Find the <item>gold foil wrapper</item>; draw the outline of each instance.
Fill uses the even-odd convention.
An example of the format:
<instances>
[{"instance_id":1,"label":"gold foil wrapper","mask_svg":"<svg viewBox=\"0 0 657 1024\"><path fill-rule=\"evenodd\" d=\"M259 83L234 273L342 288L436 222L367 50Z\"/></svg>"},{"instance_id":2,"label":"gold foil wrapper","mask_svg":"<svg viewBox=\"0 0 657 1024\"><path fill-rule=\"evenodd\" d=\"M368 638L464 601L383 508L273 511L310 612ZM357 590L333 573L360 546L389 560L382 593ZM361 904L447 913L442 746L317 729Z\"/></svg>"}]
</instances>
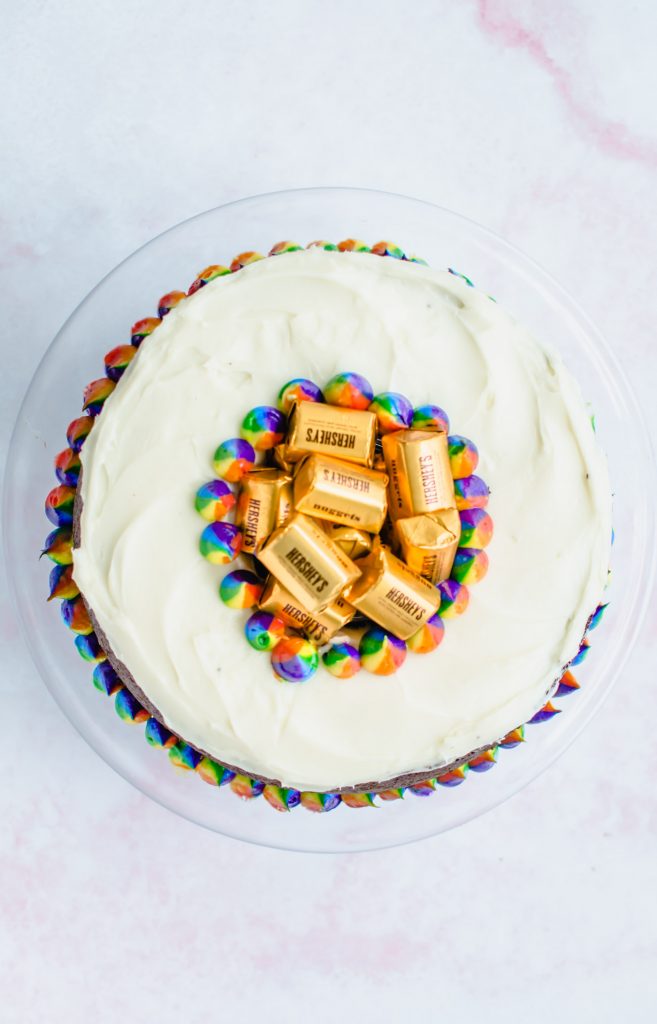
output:
<instances>
[{"instance_id":1,"label":"gold foil wrapper","mask_svg":"<svg viewBox=\"0 0 657 1024\"><path fill-rule=\"evenodd\" d=\"M367 555L372 550L372 538L369 533L357 528L324 521L324 528L331 539L338 544L349 558L354 561Z\"/></svg>"},{"instance_id":2,"label":"gold foil wrapper","mask_svg":"<svg viewBox=\"0 0 657 1024\"><path fill-rule=\"evenodd\" d=\"M437 588L413 571L384 546L377 543L370 555L358 562L363 575L344 593L344 598L365 615L399 638L405 640L411 636L438 610L440 603L440 594Z\"/></svg>"},{"instance_id":3,"label":"gold foil wrapper","mask_svg":"<svg viewBox=\"0 0 657 1024\"><path fill-rule=\"evenodd\" d=\"M440 583L449 577L460 538L460 520L458 512L454 509L447 509L442 511L420 516L398 519L394 527L395 536L399 554L408 567L433 584Z\"/></svg>"},{"instance_id":4,"label":"gold foil wrapper","mask_svg":"<svg viewBox=\"0 0 657 1024\"><path fill-rule=\"evenodd\" d=\"M300 631L319 646L326 643L348 623L355 616L355 609L340 597L322 611L311 615L296 598L271 576L265 586L259 604L260 609L276 615L288 625Z\"/></svg>"},{"instance_id":5,"label":"gold foil wrapper","mask_svg":"<svg viewBox=\"0 0 657 1024\"><path fill-rule=\"evenodd\" d=\"M401 430L382 436L383 450L390 480L389 491L389 511L393 520L455 507L454 485L450 467L447 437L446 433L414 430Z\"/></svg>"},{"instance_id":6,"label":"gold foil wrapper","mask_svg":"<svg viewBox=\"0 0 657 1024\"><path fill-rule=\"evenodd\" d=\"M284 587L311 613L323 610L340 596L343 590L359 577L361 571L328 536L319 524L312 519L296 512L287 523L273 533L259 555L260 560L277 580Z\"/></svg>"},{"instance_id":7,"label":"gold foil wrapper","mask_svg":"<svg viewBox=\"0 0 657 1024\"><path fill-rule=\"evenodd\" d=\"M253 555L258 552L277 525L277 521L281 488L284 483L291 484L290 477L277 470L265 468L252 470L243 477L236 507L235 523L242 531L242 551Z\"/></svg>"},{"instance_id":8,"label":"gold foil wrapper","mask_svg":"<svg viewBox=\"0 0 657 1024\"><path fill-rule=\"evenodd\" d=\"M298 462L308 453L328 455L369 467L373 464L376 437L376 418L375 413L312 402L302 402L295 405L290 416L288 434L285 449L285 459L289 462Z\"/></svg>"},{"instance_id":9,"label":"gold foil wrapper","mask_svg":"<svg viewBox=\"0 0 657 1024\"><path fill-rule=\"evenodd\" d=\"M274 463L280 468L286 472L290 473L293 472L293 463L289 460L287 446L286 444L279 444L272 449L271 454Z\"/></svg>"},{"instance_id":10,"label":"gold foil wrapper","mask_svg":"<svg viewBox=\"0 0 657 1024\"><path fill-rule=\"evenodd\" d=\"M309 455L299 466L294 477L294 501L296 510L328 521L355 526L362 530L378 533L384 522L387 510L387 475L327 456Z\"/></svg>"},{"instance_id":11,"label":"gold foil wrapper","mask_svg":"<svg viewBox=\"0 0 657 1024\"><path fill-rule=\"evenodd\" d=\"M278 494L278 502L276 516L276 529L286 523L294 512L293 484L291 477L286 476L281 483Z\"/></svg>"}]
</instances>

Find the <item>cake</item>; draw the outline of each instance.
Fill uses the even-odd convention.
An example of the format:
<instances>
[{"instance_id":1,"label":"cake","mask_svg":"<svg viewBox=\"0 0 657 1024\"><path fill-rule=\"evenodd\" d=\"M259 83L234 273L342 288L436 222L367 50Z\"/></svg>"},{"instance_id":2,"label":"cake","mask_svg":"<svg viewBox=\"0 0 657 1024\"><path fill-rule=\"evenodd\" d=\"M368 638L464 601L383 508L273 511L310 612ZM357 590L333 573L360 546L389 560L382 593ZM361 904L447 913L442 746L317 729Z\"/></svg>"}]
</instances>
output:
<instances>
[{"instance_id":1,"label":"cake","mask_svg":"<svg viewBox=\"0 0 657 1024\"><path fill-rule=\"evenodd\" d=\"M61 484L46 503L57 529L46 545L52 558L62 548L52 587L83 656L96 663L97 686L116 695L122 717L145 722L150 742L171 747L175 763L196 769L208 781L230 781L241 796L266 794L273 805L291 806L300 792L323 810L342 800L357 807L424 786L425 780L463 778L462 767L488 767L500 742L512 745L522 739L521 724L552 717L551 695L577 687L568 669L587 653L586 631L597 622L607 579L611 538L611 499L606 463L580 390L561 360L466 278L407 259L389 243L372 248L352 243L275 247L272 258L239 257L230 269L210 268L188 290L164 296L158 315L133 328L132 342L108 353L105 376L85 392L85 416L74 421L56 467ZM262 487L284 467L308 486L296 486L279 534L298 516L304 529L323 532L328 566L336 565L338 547L356 573L335 587L338 600L353 598L353 614L325 643L281 620L262 592L280 586L274 539L249 545L248 523L238 518L241 489L252 463L229 475L245 452L229 445L240 438L254 453ZM443 518L430 509L424 525L454 540L448 579L422 581L432 592L418 632L399 638L367 603L366 565L401 560L421 579L411 508L394 523L390 450L403 435L432 446L431 435L445 437L453 478ZM321 468L322 449L302 448L300 463L288 464L294 418L314 409L358 410L376 420L376 447L368 464L350 462L356 484L368 472L385 480L389 515L363 521L376 550L357 550L356 502L345 523L314 518L324 505L300 503L317 483L307 467ZM328 460L350 458L349 452L329 450ZM327 608L305 609L317 619Z\"/></svg>"}]
</instances>

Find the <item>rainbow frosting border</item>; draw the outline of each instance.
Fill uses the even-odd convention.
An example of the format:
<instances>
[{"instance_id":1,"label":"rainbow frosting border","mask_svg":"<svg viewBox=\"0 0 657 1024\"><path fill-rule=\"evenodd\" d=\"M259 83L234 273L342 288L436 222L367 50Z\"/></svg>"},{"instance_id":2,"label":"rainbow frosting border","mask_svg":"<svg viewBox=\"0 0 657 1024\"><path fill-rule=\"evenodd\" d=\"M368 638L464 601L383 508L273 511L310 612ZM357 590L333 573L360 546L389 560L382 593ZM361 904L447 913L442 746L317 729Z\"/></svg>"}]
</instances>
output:
<instances>
[{"instance_id":1,"label":"rainbow frosting border","mask_svg":"<svg viewBox=\"0 0 657 1024\"><path fill-rule=\"evenodd\" d=\"M440 788L453 788L464 782L469 772L480 773L490 770L497 762L499 751L513 749L525 741L525 728L551 720L563 710L552 703L580 689L570 669L583 661L589 650L588 633L598 625L607 606L601 603L590 617L579 651L565 670L549 700L524 724L513 730L495 744L445 772L404 787L370 792L341 791L330 793L305 792L269 784L227 768L201 754L151 716L122 682L110 663L94 631L81 595L72 577L72 536L73 508L80 469L79 452L108 396L112 393L140 344L155 331L170 310L215 278L235 272L265 256L251 250L238 255L229 266L211 265L199 273L186 292L172 290L158 301L158 316L145 318L132 325L130 344L117 346L105 355L105 375L87 385L83 392L83 415L70 422L66 435L68 447L55 458L55 471L58 483L46 496L45 513L54 527L46 539L43 551L52 561L49 599L60 598L63 622L75 633L75 645L82 658L93 665L92 680L96 690L114 699L115 711L125 723L144 726L145 737L150 746L166 750L172 765L182 771L193 771L208 785L229 787L233 793L246 801L261 796L277 811L285 812L300 806L317 814L332 810L341 804L357 809L404 798L407 793L421 797L428 796ZM425 264L423 259L407 255L392 242L379 242L370 247L365 242L350 238L335 244L324 241L312 241L306 248L318 247L331 251L362 252ZM287 241L272 246L269 257L300 250L303 246ZM474 288L472 280L450 267L449 272Z\"/></svg>"}]
</instances>

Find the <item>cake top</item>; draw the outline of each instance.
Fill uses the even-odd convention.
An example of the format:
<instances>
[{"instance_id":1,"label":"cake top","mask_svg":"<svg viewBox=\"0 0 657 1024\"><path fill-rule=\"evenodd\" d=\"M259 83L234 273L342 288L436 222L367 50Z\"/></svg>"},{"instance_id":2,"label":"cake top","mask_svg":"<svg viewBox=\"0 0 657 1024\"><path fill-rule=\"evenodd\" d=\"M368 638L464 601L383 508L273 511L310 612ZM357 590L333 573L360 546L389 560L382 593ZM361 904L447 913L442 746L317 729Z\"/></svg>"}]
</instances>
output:
<instances>
[{"instance_id":1,"label":"cake top","mask_svg":"<svg viewBox=\"0 0 657 1024\"><path fill-rule=\"evenodd\" d=\"M74 552L75 576L111 646L174 731L218 759L296 787L322 790L380 780L446 763L496 739L533 715L574 654L606 582L610 537L610 496L605 464L577 386L556 355L547 352L489 298L450 275L402 261L315 249L261 261L210 283L171 312L128 367L83 448L81 547ZM217 568L199 558L194 493L212 475L212 458L219 440L236 436L246 410L274 403L282 382L299 376L322 383L347 367L369 378L377 391L403 391L416 406L436 401L449 411L453 430L479 442L481 472L489 484L496 531L489 574L471 598L468 614L454 621L436 657L409 659L394 677L361 674L351 680L319 672L307 686L274 684L269 660L243 642L243 621L219 603Z\"/></svg>"}]
</instances>

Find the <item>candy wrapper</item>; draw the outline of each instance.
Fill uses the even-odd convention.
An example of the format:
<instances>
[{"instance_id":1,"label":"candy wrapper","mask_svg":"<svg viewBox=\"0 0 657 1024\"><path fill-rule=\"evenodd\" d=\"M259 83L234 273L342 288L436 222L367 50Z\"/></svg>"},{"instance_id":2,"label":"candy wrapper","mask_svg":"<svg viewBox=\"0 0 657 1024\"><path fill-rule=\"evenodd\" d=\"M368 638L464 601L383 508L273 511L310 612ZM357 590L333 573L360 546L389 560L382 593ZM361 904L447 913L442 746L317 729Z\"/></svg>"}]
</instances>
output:
<instances>
[{"instance_id":1,"label":"candy wrapper","mask_svg":"<svg viewBox=\"0 0 657 1024\"><path fill-rule=\"evenodd\" d=\"M273 469L265 468L252 470L243 477L236 510L236 525L241 528L243 537L242 550L247 553L256 554L277 526L281 487L285 484L291 484L291 478L282 472Z\"/></svg>"},{"instance_id":2,"label":"candy wrapper","mask_svg":"<svg viewBox=\"0 0 657 1024\"><path fill-rule=\"evenodd\" d=\"M289 626L301 632L319 646L324 644L350 622L355 614L355 609L342 598L338 598L323 610L312 615L306 609L301 602L271 576L265 586L259 601L259 608L280 618Z\"/></svg>"},{"instance_id":3,"label":"candy wrapper","mask_svg":"<svg viewBox=\"0 0 657 1024\"><path fill-rule=\"evenodd\" d=\"M301 463L296 473L294 483L294 502L297 510L317 518L337 523L346 523L372 533L378 533L384 522L387 510L387 475L326 456L311 455Z\"/></svg>"},{"instance_id":4,"label":"candy wrapper","mask_svg":"<svg viewBox=\"0 0 657 1024\"><path fill-rule=\"evenodd\" d=\"M341 595L342 591L360 575L360 570L328 536L318 523L297 512L284 526L274 532L260 554L260 559L278 581L311 613L323 610Z\"/></svg>"},{"instance_id":5,"label":"candy wrapper","mask_svg":"<svg viewBox=\"0 0 657 1024\"><path fill-rule=\"evenodd\" d=\"M439 512L397 520L394 525L394 532L400 556L411 569L433 584L440 583L449 577L458 547L460 534L460 522L458 512L454 509L447 509Z\"/></svg>"},{"instance_id":6,"label":"candy wrapper","mask_svg":"<svg viewBox=\"0 0 657 1024\"><path fill-rule=\"evenodd\" d=\"M307 454L319 454L331 456L370 467L373 463L376 434L376 416L371 412L309 402L303 402L294 406L290 418L286 446L286 457L289 462L298 462Z\"/></svg>"},{"instance_id":7,"label":"candy wrapper","mask_svg":"<svg viewBox=\"0 0 657 1024\"><path fill-rule=\"evenodd\" d=\"M438 610L440 603L440 594L434 586L413 571L384 546L379 543L375 545L371 554L357 563L363 575L343 594L346 600L369 618L402 640L408 639Z\"/></svg>"},{"instance_id":8,"label":"candy wrapper","mask_svg":"<svg viewBox=\"0 0 657 1024\"><path fill-rule=\"evenodd\" d=\"M447 435L439 431L402 430L383 436L383 451L390 479L389 500L390 515L394 519L415 516L455 507L454 483L451 472L447 443Z\"/></svg>"}]
</instances>

